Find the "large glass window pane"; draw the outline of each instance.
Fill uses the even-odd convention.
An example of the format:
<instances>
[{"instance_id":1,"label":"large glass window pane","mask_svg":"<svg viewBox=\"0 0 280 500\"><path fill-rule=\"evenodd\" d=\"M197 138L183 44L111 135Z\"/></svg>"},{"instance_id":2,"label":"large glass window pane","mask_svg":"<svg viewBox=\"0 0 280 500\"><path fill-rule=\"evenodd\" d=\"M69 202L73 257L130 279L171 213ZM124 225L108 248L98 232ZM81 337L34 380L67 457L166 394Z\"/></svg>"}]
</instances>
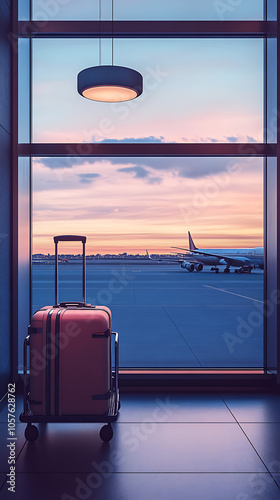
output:
<instances>
[{"instance_id":1,"label":"large glass window pane","mask_svg":"<svg viewBox=\"0 0 280 500\"><path fill-rule=\"evenodd\" d=\"M268 38L266 42L267 46L267 78L266 80L267 90L267 142L277 142L277 40L274 38Z\"/></svg>"},{"instance_id":2,"label":"large glass window pane","mask_svg":"<svg viewBox=\"0 0 280 500\"><path fill-rule=\"evenodd\" d=\"M31 255L30 242L30 158L19 158L18 175L18 262L18 346L18 367L20 372L23 368L23 342L28 333L27 328L29 324L31 308L30 299L30 290L31 264L30 259Z\"/></svg>"},{"instance_id":3,"label":"large glass window pane","mask_svg":"<svg viewBox=\"0 0 280 500\"><path fill-rule=\"evenodd\" d=\"M267 12L266 17L268 21L272 21L277 20L277 0L266 0L266 6Z\"/></svg>"},{"instance_id":4,"label":"large glass window pane","mask_svg":"<svg viewBox=\"0 0 280 500\"><path fill-rule=\"evenodd\" d=\"M30 45L31 41L28 39L19 39L18 52L18 64L19 68L18 93L18 138L19 142L30 142L31 139L30 134L30 84L31 86L30 77Z\"/></svg>"},{"instance_id":5,"label":"large glass window pane","mask_svg":"<svg viewBox=\"0 0 280 500\"><path fill-rule=\"evenodd\" d=\"M279 291L277 285L277 196L277 158L268 158L265 172L266 194L265 200L266 220L266 249L267 253L266 266L265 308L266 330L266 366L269 371L275 372L277 369L277 306L279 302Z\"/></svg>"},{"instance_id":6,"label":"large glass window pane","mask_svg":"<svg viewBox=\"0 0 280 500\"><path fill-rule=\"evenodd\" d=\"M32 13L32 19L37 20L94 20L98 19L98 12L99 0L84 0L79 2L76 0L33 0Z\"/></svg>"},{"instance_id":7,"label":"large glass window pane","mask_svg":"<svg viewBox=\"0 0 280 500\"><path fill-rule=\"evenodd\" d=\"M246 20L263 19L263 0L228 0L224 1L216 0L211 1L207 0L197 0L194 2L183 0L175 0L173 3L168 0L156 0L151 2L147 0L139 0L132 3L127 0L115 0L116 8L116 19L125 20L132 20L136 19L143 20L183 20Z\"/></svg>"},{"instance_id":8,"label":"large glass window pane","mask_svg":"<svg viewBox=\"0 0 280 500\"><path fill-rule=\"evenodd\" d=\"M184 142L263 142L263 41L258 39L184 39L128 40L120 39L114 41L114 64L131 67L141 72L144 78L144 92L138 99L129 102L110 104L90 101L80 96L77 91L77 74L84 68L98 64L98 40L34 39L33 57L33 141L38 142ZM109 42L102 53L102 64L111 64L111 45Z\"/></svg>"},{"instance_id":9,"label":"large glass window pane","mask_svg":"<svg viewBox=\"0 0 280 500\"><path fill-rule=\"evenodd\" d=\"M197 0L194 2L183 0L175 0L171 3L170 0L155 0L151 1L145 0L114 0L114 19L127 20L234 20L263 19L263 0ZM44 19L63 20L85 20L98 18L98 10L99 0L83 0L81 3L76 0L67 0L66 2L61 0L33 0L33 19L38 20ZM111 0L101 0L102 19L111 19Z\"/></svg>"},{"instance_id":10,"label":"large glass window pane","mask_svg":"<svg viewBox=\"0 0 280 500\"><path fill-rule=\"evenodd\" d=\"M29 20L30 18L30 4L31 0L18 0L18 19L21 20Z\"/></svg>"},{"instance_id":11,"label":"large glass window pane","mask_svg":"<svg viewBox=\"0 0 280 500\"><path fill-rule=\"evenodd\" d=\"M87 302L108 305L113 311L113 326L120 334L122 367L204 368L211 367L236 367L259 368L263 366L263 269L263 210L263 162L259 158L72 158L34 158L33 166L33 310L54 302L54 255L53 238L55 234L83 234L87 236ZM59 249L60 300L78 300L81 296L81 253L80 245L70 247L65 244ZM187 231L191 232L196 247L220 256L215 259L200 254L188 255L186 249L190 247ZM250 265L257 267L251 273L237 274L233 270L247 270ZM231 267L231 273L223 272L229 262ZM147 259L147 249L155 260ZM210 271L217 266L221 272Z\"/></svg>"}]
</instances>

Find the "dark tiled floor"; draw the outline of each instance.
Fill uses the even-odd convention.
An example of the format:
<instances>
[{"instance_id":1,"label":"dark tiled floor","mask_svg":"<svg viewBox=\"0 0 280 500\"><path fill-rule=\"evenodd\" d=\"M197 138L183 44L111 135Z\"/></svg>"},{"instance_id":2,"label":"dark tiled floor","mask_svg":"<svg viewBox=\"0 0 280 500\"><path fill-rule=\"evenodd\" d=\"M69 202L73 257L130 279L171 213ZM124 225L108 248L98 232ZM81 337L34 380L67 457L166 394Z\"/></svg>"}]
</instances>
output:
<instances>
[{"instance_id":1,"label":"dark tiled floor","mask_svg":"<svg viewBox=\"0 0 280 500\"><path fill-rule=\"evenodd\" d=\"M224 395L223 398L225 403L230 409L236 419L240 422L276 422L280 423L280 396L276 394L262 394L261 398L255 394L244 394L240 395Z\"/></svg>"},{"instance_id":2,"label":"dark tiled floor","mask_svg":"<svg viewBox=\"0 0 280 500\"><path fill-rule=\"evenodd\" d=\"M266 465L270 472L275 472L280 471L280 423L252 423L248 424L242 424L242 428L250 440L255 449Z\"/></svg>"},{"instance_id":3,"label":"dark tiled floor","mask_svg":"<svg viewBox=\"0 0 280 500\"><path fill-rule=\"evenodd\" d=\"M116 499L121 500L155 500L159 499L164 500L221 500L258 499L279 500L279 489L269 474L208 474L192 474L188 473L182 474L150 474L144 473L122 474L107 473L107 475L94 471L90 474L79 473L75 474L57 474L53 475L45 474L17 474L17 489L21 492L13 496L3 495L3 499L17 498L21 499L60 500L75 500L79 499L102 500Z\"/></svg>"},{"instance_id":4,"label":"dark tiled floor","mask_svg":"<svg viewBox=\"0 0 280 500\"><path fill-rule=\"evenodd\" d=\"M280 487L280 472L279 473L273 473L273 476L279 487ZM279 463L278 466L278 470L280 471Z\"/></svg>"},{"instance_id":5,"label":"dark tiled floor","mask_svg":"<svg viewBox=\"0 0 280 500\"><path fill-rule=\"evenodd\" d=\"M136 500L146 498L150 500L175 498L179 500L246 500L280 500L280 428L279 407L280 395L260 394L256 395L208 394L126 394L122 395L122 405L119 420L114 426L114 437L110 443L104 444L99 437L100 424L53 424L41 425L39 439L34 443L24 443L24 424L17 424L16 492L12 498L6 481L3 485L0 496L3 500L13 498L22 500L39 498L43 500L103 499ZM7 409L3 406L0 416L0 427L2 438L0 480L2 485L7 469L6 437L7 427Z\"/></svg>"}]
</instances>

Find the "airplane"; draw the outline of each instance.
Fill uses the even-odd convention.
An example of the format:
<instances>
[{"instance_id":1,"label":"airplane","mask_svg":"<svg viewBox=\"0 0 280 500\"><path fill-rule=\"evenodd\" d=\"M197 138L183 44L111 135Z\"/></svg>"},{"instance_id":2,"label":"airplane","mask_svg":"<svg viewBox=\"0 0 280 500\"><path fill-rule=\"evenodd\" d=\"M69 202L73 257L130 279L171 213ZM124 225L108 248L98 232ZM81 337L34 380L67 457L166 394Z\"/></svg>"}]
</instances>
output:
<instances>
[{"instance_id":1,"label":"airplane","mask_svg":"<svg viewBox=\"0 0 280 500\"><path fill-rule=\"evenodd\" d=\"M158 259L152 259L147 252L148 258L160 262L164 260L167 261L180 264L182 268L190 272L195 270L199 272L203 270L204 265L212 266L211 270L219 274L219 268L216 266L224 265L226 266L224 270L225 274L230 272L230 267L237 267L234 272L241 273L250 273L255 268L264 269L264 251L263 247L258 247L250 249L200 249L196 247L192 238L190 231L188 230L189 248L171 247L178 250L182 250L189 253L180 253L176 258Z\"/></svg>"}]
</instances>

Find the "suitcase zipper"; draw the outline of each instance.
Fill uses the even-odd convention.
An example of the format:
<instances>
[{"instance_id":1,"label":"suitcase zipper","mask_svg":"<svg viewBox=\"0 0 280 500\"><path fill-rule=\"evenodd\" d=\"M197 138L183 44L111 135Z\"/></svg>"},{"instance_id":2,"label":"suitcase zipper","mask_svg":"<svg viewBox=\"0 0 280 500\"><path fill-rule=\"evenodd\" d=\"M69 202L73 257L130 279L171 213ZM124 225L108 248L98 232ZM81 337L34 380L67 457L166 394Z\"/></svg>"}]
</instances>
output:
<instances>
[{"instance_id":1,"label":"suitcase zipper","mask_svg":"<svg viewBox=\"0 0 280 500\"><path fill-rule=\"evenodd\" d=\"M51 347L51 319L53 311L53 309L51 309L48 314L46 324L46 414L49 415L51 414L51 357L49 353L48 346Z\"/></svg>"},{"instance_id":2,"label":"suitcase zipper","mask_svg":"<svg viewBox=\"0 0 280 500\"><path fill-rule=\"evenodd\" d=\"M63 309L59 309L57 312L55 323L55 345L56 349L55 364L55 385L54 389L55 397L55 407L54 411L55 415L59 415L59 374L60 352L60 314L62 313Z\"/></svg>"}]
</instances>

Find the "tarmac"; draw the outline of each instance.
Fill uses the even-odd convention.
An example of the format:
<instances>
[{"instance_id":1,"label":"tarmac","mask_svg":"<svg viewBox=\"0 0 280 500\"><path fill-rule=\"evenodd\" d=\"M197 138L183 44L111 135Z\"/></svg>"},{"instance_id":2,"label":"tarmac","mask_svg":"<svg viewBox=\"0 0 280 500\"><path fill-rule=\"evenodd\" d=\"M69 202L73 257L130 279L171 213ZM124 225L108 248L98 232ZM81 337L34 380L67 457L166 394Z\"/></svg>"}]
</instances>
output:
<instances>
[{"instance_id":1,"label":"tarmac","mask_svg":"<svg viewBox=\"0 0 280 500\"><path fill-rule=\"evenodd\" d=\"M219 274L211 272L210 267L205 267L203 271L190 273L178 265L155 264L147 266L140 264L95 264L87 265L87 303L105 305L111 308L113 319L113 330L118 331L120 342L120 368L263 368L263 271L253 270L251 274L223 273L222 267ZM33 270L33 311L54 303L54 265L34 265ZM81 300L81 266L64 264L59 268L59 300Z\"/></svg>"}]
</instances>

